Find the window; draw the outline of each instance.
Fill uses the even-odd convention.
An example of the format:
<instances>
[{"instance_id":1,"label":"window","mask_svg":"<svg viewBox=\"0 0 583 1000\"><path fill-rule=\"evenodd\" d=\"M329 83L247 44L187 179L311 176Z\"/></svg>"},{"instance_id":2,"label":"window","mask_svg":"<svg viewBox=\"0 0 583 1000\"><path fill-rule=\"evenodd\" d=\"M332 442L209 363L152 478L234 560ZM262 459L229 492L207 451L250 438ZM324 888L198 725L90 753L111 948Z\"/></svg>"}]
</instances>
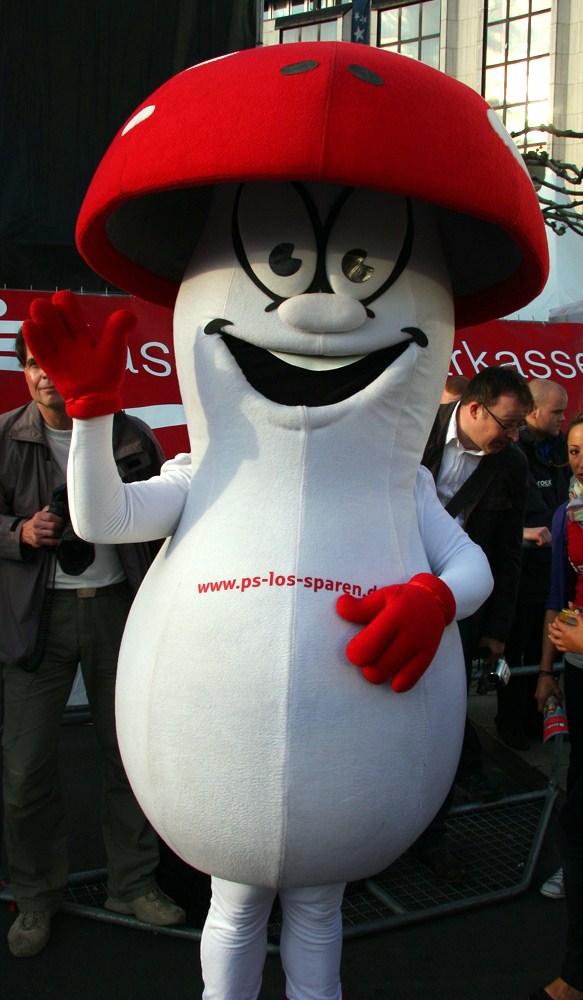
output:
<instances>
[{"instance_id":1,"label":"window","mask_svg":"<svg viewBox=\"0 0 583 1000\"><path fill-rule=\"evenodd\" d=\"M551 0L488 0L485 20L483 91L484 97L498 113L509 132L520 132L528 127L549 123L551 10ZM534 131L517 137L516 142L521 150L545 145L546 133Z\"/></svg>"},{"instance_id":2,"label":"window","mask_svg":"<svg viewBox=\"0 0 583 1000\"><path fill-rule=\"evenodd\" d=\"M266 20L298 14L306 13L334 6L340 1L338 0L264 0L264 8L263 19Z\"/></svg>"},{"instance_id":3,"label":"window","mask_svg":"<svg viewBox=\"0 0 583 1000\"><path fill-rule=\"evenodd\" d=\"M279 42L318 41L335 41L342 36L342 30L338 23L346 12L350 10L351 5L347 3L342 4L339 0L264 0L264 21L275 20L275 28L279 35Z\"/></svg>"},{"instance_id":4,"label":"window","mask_svg":"<svg viewBox=\"0 0 583 1000\"><path fill-rule=\"evenodd\" d=\"M337 40L337 20L333 20L313 23L281 30L280 37L281 42L285 43L289 42L335 41Z\"/></svg>"},{"instance_id":5,"label":"window","mask_svg":"<svg viewBox=\"0 0 583 1000\"><path fill-rule=\"evenodd\" d=\"M422 0L424 2L392 4L378 11L377 45L410 56L435 68L439 68L440 28L441 24L441 0Z\"/></svg>"}]
</instances>

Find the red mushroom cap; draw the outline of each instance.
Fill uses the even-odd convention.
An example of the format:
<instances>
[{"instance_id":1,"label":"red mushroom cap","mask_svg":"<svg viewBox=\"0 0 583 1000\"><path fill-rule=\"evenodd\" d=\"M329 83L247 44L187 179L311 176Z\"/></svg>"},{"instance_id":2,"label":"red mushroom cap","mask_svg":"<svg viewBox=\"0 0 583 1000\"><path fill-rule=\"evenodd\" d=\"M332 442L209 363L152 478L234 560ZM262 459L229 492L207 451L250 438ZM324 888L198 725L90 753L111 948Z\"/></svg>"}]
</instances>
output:
<instances>
[{"instance_id":1,"label":"red mushroom cap","mask_svg":"<svg viewBox=\"0 0 583 1000\"><path fill-rule=\"evenodd\" d=\"M81 254L98 273L121 288L156 303L172 306L183 274L200 235L213 184L252 181L310 181L377 189L439 205L440 227L455 298L457 326L473 324L509 313L529 302L543 288L548 272L548 254L544 223L534 188L518 151L488 104L466 85L415 60L366 45L326 42L289 44L247 50L194 66L172 78L147 99L113 140L90 185L77 222L77 241Z\"/></svg>"}]
</instances>

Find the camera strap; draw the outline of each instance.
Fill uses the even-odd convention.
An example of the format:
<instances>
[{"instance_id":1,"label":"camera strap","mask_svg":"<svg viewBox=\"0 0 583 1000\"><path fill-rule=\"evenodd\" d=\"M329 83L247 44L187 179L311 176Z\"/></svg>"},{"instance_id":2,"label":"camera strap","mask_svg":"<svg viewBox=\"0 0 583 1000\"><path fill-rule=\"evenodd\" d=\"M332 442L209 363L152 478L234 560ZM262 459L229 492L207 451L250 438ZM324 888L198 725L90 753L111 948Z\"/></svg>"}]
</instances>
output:
<instances>
[{"instance_id":1,"label":"camera strap","mask_svg":"<svg viewBox=\"0 0 583 1000\"><path fill-rule=\"evenodd\" d=\"M487 460L493 456L485 455L475 469L445 506L445 510L454 518L469 505L475 506L483 495L496 474L496 463Z\"/></svg>"}]
</instances>

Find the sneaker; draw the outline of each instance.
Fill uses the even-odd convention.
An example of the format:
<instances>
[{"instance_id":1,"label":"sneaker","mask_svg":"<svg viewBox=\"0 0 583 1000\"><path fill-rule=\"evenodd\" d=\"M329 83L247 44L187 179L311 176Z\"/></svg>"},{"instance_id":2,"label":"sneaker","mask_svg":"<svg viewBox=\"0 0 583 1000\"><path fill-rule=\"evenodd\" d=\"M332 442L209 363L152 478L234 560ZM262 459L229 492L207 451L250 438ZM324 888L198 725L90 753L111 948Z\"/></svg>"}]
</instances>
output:
<instances>
[{"instance_id":1,"label":"sneaker","mask_svg":"<svg viewBox=\"0 0 583 1000\"><path fill-rule=\"evenodd\" d=\"M469 801L487 803L498 801L502 796L502 790L496 785L492 783L484 773L476 773L460 779L456 779L456 786L461 795Z\"/></svg>"},{"instance_id":2,"label":"sneaker","mask_svg":"<svg viewBox=\"0 0 583 1000\"><path fill-rule=\"evenodd\" d=\"M144 923L157 926L169 926L184 923L186 919L186 912L180 907L157 886L147 893L131 901L122 901L110 896L105 901L104 908L125 915L132 915Z\"/></svg>"},{"instance_id":3,"label":"sneaker","mask_svg":"<svg viewBox=\"0 0 583 1000\"><path fill-rule=\"evenodd\" d=\"M38 954L48 943L50 932L51 911L46 910L40 911L22 910L11 926L7 938L8 946L12 955L17 958L27 958Z\"/></svg>"},{"instance_id":4,"label":"sneaker","mask_svg":"<svg viewBox=\"0 0 583 1000\"><path fill-rule=\"evenodd\" d=\"M563 899L565 896L563 869L560 868L544 882L540 889L540 893L544 896L551 899Z\"/></svg>"}]
</instances>

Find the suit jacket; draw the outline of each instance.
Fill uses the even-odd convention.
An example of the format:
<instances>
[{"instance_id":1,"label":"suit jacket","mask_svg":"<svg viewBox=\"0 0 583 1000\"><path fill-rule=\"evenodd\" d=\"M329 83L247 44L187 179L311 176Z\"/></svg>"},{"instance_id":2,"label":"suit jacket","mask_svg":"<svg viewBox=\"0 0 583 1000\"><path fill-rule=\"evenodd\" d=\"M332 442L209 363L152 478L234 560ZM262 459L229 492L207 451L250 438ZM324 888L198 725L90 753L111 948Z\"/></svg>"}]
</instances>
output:
<instances>
[{"instance_id":1,"label":"suit jacket","mask_svg":"<svg viewBox=\"0 0 583 1000\"><path fill-rule=\"evenodd\" d=\"M45 434L45 425L36 402L32 402L0 416L0 660L9 663L31 654L35 644L43 600L54 561L51 550L31 547L22 542L21 534L23 522L50 502L54 488L59 485L61 477L54 463ZM113 445L115 461L121 478L126 483L149 479L159 472L165 456L152 430L140 420L119 410L113 420ZM159 546L156 542L119 544L117 550L132 591L136 592Z\"/></svg>"},{"instance_id":2,"label":"suit jacket","mask_svg":"<svg viewBox=\"0 0 583 1000\"><path fill-rule=\"evenodd\" d=\"M481 636L488 636L505 642L509 634L518 594L522 557L522 538L528 486L528 466L525 456L511 441L500 453L483 456L478 467L487 475L478 494L471 497L464 510L464 527L470 538L482 548L488 559L494 580L493 592L485 603L471 618L472 637L476 645ZM436 481L441 465L448 426L456 403L449 403L440 406L421 461L430 471Z\"/></svg>"}]
</instances>

